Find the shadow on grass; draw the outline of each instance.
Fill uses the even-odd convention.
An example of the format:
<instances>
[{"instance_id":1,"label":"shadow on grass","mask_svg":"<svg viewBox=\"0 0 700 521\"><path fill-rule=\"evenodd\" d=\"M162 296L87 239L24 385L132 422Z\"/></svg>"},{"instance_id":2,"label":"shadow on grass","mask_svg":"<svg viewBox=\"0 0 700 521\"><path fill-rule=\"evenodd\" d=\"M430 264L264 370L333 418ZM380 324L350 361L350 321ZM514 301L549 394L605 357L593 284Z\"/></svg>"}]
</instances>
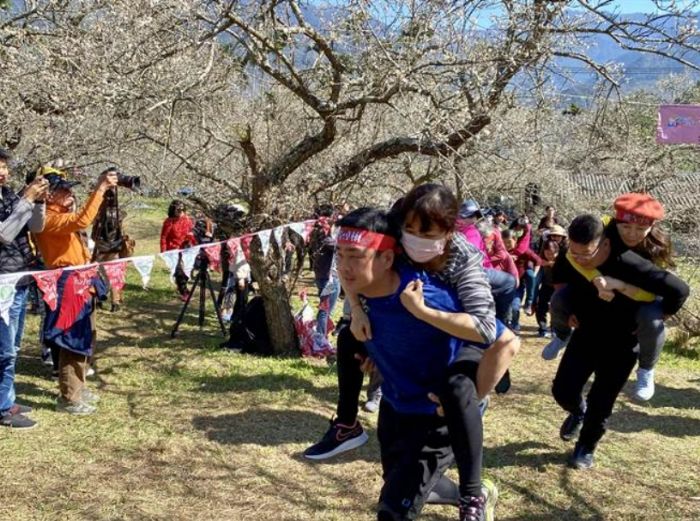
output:
<instances>
[{"instance_id":1,"label":"shadow on grass","mask_svg":"<svg viewBox=\"0 0 700 521\"><path fill-rule=\"evenodd\" d=\"M700 403L700 389L691 387L683 388L674 388L656 384L654 397L647 405L653 408L669 407L676 408L684 408L688 409L697 408Z\"/></svg>"},{"instance_id":2,"label":"shadow on grass","mask_svg":"<svg viewBox=\"0 0 700 521\"><path fill-rule=\"evenodd\" d=\"M307 411L293 410L256 409L234 414L226 414L218 416L195 416L191 422L196 429L204 432L209 440L225 445L252 444L262 446L274 446L292 443L310 445L318 441L328 429L328 418L319 414ZM352 460L378 461L379 452L375 442L347 453L347 457L334 458L331 463L346 463ZM305 461L299 452L292 457L301 461ZM375 438L370 433L370 439Z\"/></svg>"},{"instance_id":3,"label":"shadow on grass","mask_svg":"<svg viewBox=\"0 0 700 521\"><path fill-rule=\"evenodd\" d=\"M524 442L517 442L491 447L484 447L484 454L483 459L485 468L526 467L544 471L544 466L552 464L564 464L568 451L560 451L552 450L551 444L533 441L526 441Z\"/></svg>"},{"instance_id":4,"label":"shadow on grass","mask_svg":"<svg viewBox=\"0 0 700 521\"><path fill-rule=\"evenodd\" d=\"M700 436L700 419L673 415L656 415L648 414L640 410L635 409L623 403L621 409L617 411L613 414L611 423L609 429L619 432L628 433L638 432L647 430L656 432L662 435L672 437Z\"/></svg>"},{"instance_id":5,"label":"shadow on grass","mask_svg":"<svg viewBox=\"0 0 700 521\"><path fill-rule=\"evenodd\" d=\"M504 482L503 486L523 496L531 505L529 513L510 517L499 516L499 520L504 521L558 521L601 520L606 518L602 511L594 505L578 492L575 485L571 483L571 473L582 472L562 467L559 473L559 489L572 499L572 506L563 508L554 504L545 496L539 493L537 487L526 487L515 481Z\"/></svg>"}]
</instances>

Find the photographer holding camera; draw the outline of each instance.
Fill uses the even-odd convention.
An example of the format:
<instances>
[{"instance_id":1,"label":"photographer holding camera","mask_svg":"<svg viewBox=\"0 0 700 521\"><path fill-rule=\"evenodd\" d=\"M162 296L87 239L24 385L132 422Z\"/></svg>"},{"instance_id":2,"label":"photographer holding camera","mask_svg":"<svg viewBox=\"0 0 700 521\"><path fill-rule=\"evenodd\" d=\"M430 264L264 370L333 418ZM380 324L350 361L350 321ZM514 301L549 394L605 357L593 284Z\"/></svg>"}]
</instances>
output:
<instances>
[{"instance_id":1,"label":"photographer holding camera","mask_svg":"<svg viewBox=\"0 0 700 521\"><path fill-rule=\"evenodd\" d=\"M10 178L9 163L11 157L7 151L0 149L0 275L29 271L34 256L29 241L29 231L38 232L44 227L45 213L44 199L49 185L44 179L39 179L27 185L20 194L16 194L7 184ZM22 334L24 315L26 311L26 300L29 286L25 277L16 284L16 292L9 311L9 319L7 323L0 318L0 426L16 429L29 429L36 426L37 422L24 415L31 412L31 408L16 403L14 385L17 350Z\"/></svg>"},{"instance_id":2,"label":"photographer holding camera","mask_svg":"<svg viewBox=\"0 0 700 521\"><path fill-rule=\"evenodd\" d=\"M58 280L57 289L60 304L55 311L48 310L44 326L45 343L58 355L59 388L60 394L57 403L57 410L76 415L93 414L98 397L86 388L85 381L88 359L92 354L93 335L91 316L94 310L93 292L104 293L105 289L98 277L88 280L82 280L78 272L66 270ZM83 231L93 223L103 202L106 191L118 185L118 173L108 169L99 176L96 187L82 207L74 211L75 199L72 188L80 182L67 180L59 175L51 174L43 177L49 182L50 193L47 199L45 225L42 232L35 234L35 241L47 268L51 269L82 265L90 262L90 253L81 235Z\"/></svg>"},{"instance_id":3,"label":"photographer holding camera","mask_svg":"<svg viewBox=\"0 0 700 521\"><path fill-rule=\"evenodd\" d=\"M112 187L107 190L92 229L91 237L95 244L92 258L92 262L105 262L133 256L135 241L123 233L122 224L127 213L119 207L118 187ZM105 171L117 174L117 186L124 187L136 192L140 191L140 178L135 176L127 176L121 173L114 167L111 167ZM111 312L118 311L122 303L122 291L110 286L111 306Z\"/></svg>"}]
</instances>

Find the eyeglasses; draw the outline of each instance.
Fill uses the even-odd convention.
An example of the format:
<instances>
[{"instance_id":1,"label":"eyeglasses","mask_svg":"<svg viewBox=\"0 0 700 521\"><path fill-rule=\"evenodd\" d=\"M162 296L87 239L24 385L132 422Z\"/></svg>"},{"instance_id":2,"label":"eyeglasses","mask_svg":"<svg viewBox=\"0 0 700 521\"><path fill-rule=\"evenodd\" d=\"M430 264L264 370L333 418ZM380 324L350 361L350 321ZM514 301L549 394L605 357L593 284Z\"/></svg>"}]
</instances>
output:
<instances>
[{"instance_id":1,"label":"eyeglasses","mask_svg":"<svg viewBox=\"0 0 700 521\"><path fill-rule=\"evenodd\" d=\"M586 259L591 259L597 255L605 239L600 239L594 251L587 253L578 253L574 252L570 247L569 252L574 258L588 260Z\"/></svg>"}]
</instances>

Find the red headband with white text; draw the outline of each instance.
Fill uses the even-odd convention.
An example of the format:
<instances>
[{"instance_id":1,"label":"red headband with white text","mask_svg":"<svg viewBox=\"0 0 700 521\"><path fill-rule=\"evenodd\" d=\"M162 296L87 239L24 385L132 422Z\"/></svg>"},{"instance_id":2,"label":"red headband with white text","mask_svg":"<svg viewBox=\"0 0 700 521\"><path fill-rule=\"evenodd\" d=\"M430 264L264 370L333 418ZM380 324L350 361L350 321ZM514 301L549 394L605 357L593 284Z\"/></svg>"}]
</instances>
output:
<instances>
[{"instance_id":1,"label":"red headband with white text","mask_svg":"<svg viewBox=\"0 0 700 521\"><path fill-rule=\"evenodd\" d=\"M396 240L391 236L362 229L346 227L341 227L337 237L337 245L343 245L354 246L379 251L392 250L396 250Z\"/></svg>"},{"instance_id":2,"label":"red headband with white text","mask_svg":"<svg viewBox=\"0 0 700 521\"><path fill-rule=\"evenodd\" d=\"M623 210L618 210L616 213L616 220L619 222L631 224L637 224L647 226L651 226L654 224L655 220L651 218L643 216Z\"/></svg>"}]
</instances>

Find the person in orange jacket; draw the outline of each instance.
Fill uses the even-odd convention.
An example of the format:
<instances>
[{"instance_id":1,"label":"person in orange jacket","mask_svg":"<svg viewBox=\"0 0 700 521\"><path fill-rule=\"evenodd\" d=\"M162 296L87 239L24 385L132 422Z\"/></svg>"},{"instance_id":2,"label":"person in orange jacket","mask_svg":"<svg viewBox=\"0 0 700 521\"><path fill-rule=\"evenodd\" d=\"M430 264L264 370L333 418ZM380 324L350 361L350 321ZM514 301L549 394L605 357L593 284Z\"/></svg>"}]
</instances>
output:
<instances>
[{"instance_id":1,"label":"person in orange jacket","mask_svg":"<svg viewBox=\"0 0 700 521\"><path fill-rule=\"evenodd\" d=\"M112 171L106 171L98 177L97 186L83 206L75 211L75 197L72 191L73 187L79 183L55 174L44 176L49 183L50 193L47 199L45 225L43 231L34 235L36 245L39 250L47 268L51 269L82 265L90 262L91 255L80 233L92 224L97 215L106 191L117 185L117 173ZM58 356L58 373L60 394L57 404L57 410L76 415L92 414L96 409L94 405L98 398L85 387L85 381L89 356L92 351L93 334L81 335L84 349L72 350L52 345L53 354ZM72 272L65 271L58 285L64 287ZM45 338L49 338L50 321L48 315L44 327ZM91 301L85 305L92 307Z\"/></svg>"}]
</instances>

